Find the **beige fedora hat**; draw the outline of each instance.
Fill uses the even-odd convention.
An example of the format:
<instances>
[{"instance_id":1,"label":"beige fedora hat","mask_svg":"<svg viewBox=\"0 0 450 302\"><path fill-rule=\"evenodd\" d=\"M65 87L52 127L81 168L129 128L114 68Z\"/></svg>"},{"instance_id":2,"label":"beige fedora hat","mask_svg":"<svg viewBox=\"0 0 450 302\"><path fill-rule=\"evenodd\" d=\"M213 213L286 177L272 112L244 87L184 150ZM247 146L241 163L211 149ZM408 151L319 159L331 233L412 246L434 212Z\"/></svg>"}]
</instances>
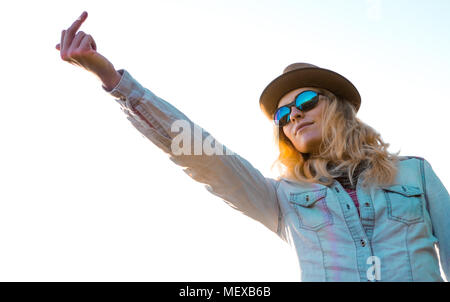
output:
<instances>
[{"instance_id":1,"label":"beige fedora hat","mask_svg":"<svg viewBox=\"0 0 450 302\"><path fill-rule=\"evenodd\" d=\"M306 87L315 87L325 89L340 97L342 97L351 103L358 112L360 106L361 100L360 94L354 85L347 79L341 75L333 71L326 69L307 63L294 63L286 67L281 75L274 79L263 91L260 98L260 105L261 109L266 116L272 120L281 98L287 93L295 89Z\"/></svg>"}]
</instances>

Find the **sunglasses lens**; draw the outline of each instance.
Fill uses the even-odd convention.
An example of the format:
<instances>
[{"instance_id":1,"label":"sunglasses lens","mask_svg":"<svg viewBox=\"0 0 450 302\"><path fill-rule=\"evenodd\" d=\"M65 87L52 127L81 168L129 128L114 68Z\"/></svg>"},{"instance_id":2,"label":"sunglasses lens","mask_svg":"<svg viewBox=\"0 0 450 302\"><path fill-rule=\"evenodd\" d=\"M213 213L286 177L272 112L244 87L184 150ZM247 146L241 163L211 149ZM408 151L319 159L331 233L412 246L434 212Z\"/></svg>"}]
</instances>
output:
<instances>
[{"instance_id":1,"label":"sunglasses lens","mask_svg":"<svg viewBox=\"0 0 450 302\"><path fill-rule=\"evenodd\" d=\"M303 111L307 111L315 107L318 102L319 98L318 93L313 91L308 90L301 93L296 97L295 101L295 105L299 110ZM291 104L281 107L277 110L274 116L274 123L278 126L283 127L289 122L291 111L290 107L294 105L292 102Z\"/></svg>"},{"instance_id":2,"label":"sunglasses lens","mask_svg":"<svg viewBox=\"0 0 450 302\"><path fill-rule=\"evenodd\" d=\"M276 125L280 126L284 126L288 121L290 112L290 108L286 107L280 107L276 113L274 117L274 121Z\"/></svg>"},{"instance_id":3,"label":"sunglasses lens","mask_svg":"<svg viewBox=\"0 0 450 302\"><path fill-rule=\"evenodd\" d=\"M313 91L305 91L303 92L297 96L296 101L296 107L303 111L306 111L312 109L317 103L319 98L317 93Z\"/></svg>"}]
</instances>

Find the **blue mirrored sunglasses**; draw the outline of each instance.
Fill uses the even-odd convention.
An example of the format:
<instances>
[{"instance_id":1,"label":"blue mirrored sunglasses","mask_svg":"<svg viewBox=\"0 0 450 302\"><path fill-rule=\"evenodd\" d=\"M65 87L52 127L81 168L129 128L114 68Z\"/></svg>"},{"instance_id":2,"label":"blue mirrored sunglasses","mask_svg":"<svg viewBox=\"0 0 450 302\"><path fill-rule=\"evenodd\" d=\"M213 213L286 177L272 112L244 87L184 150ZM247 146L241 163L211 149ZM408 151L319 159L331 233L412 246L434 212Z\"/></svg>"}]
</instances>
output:
<instances>
[{"instance_id":1,"label":"blue mirrored sunglasses","mask_svg":"<svg viewBox=\"0 0 450 302\"><path fill-rule=\"evenodd\" d=\"M274 124L280 127L283 127L289 123L290 121L291 107L294 106L299 110L305 112L314 108L317 104L319 100L319 96L320 94L316 92L311 90L307 90L302 92L297 95L292 103L288 104L277 109L274 115Z\"/></svg>"}]
</instances>

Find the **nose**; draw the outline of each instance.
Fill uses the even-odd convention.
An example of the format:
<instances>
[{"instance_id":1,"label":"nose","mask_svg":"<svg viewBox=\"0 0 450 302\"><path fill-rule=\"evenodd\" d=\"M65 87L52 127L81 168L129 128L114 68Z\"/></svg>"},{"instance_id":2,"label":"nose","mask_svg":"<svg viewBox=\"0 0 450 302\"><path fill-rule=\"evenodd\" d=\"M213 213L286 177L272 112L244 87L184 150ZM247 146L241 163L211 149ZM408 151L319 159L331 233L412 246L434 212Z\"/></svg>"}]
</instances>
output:
<instances>
[{"instance_id":1,"label":"nose","mask_svg":"<svg viewBox=\"0 0 450 302\"><path fill-rule=\"evenodd\" d=\"M293 106L291 107L290 120L294 122L304 117L305 113L298 109L297 107Z\"/></svg>"}]
</instances>

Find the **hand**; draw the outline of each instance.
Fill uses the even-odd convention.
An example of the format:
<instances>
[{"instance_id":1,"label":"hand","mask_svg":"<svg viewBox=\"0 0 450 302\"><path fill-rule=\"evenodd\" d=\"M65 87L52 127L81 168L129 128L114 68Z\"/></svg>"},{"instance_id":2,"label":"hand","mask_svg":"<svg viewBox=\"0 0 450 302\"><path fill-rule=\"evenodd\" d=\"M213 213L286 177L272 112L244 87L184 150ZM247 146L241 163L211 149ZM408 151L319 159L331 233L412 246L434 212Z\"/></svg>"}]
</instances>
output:
<instances>
[{"instance_id":1,"label":"hand","mask_svg":"<svg viewBox=\"0 0 450 302\"><path fill-rule=\"evenodd\" d=\"M112 63L99 53L98 54L96 44L92 36L83 32L78 30L87 17L89 15L84 11L78 19L74 21L72 25L67 30L63 30L61 36L61 42L55 46L58 51L59 49L62 60L66 61L74 65L79 66L93 73L102 80L106 88L109 89L113 88L119 81L121 76L115 69Z\"/></svg>"}]
</instances>

